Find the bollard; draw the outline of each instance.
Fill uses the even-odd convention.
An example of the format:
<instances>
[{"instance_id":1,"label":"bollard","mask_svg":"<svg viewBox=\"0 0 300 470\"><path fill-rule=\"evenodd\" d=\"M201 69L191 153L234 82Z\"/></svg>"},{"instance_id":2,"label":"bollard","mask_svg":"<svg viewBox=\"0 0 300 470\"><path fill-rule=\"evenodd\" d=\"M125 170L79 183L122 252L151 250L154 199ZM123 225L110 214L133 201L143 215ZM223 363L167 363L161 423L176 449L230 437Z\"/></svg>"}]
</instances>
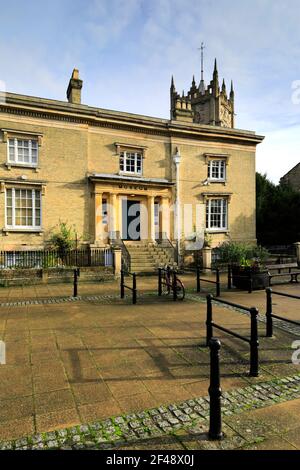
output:
<instances>
[{"instance_id":1,"label":"bollard","mask_svg":"<svg viewBox=\"0 0 300 470\"><path fill-rule=\"evenodd\" d=\"M258 309L253 307L250 309L251 321L251 327L250 350L250 376L252 377L256 377L259 375L258 352L259 343L258 338Z\"/></svg>"},{"instance_id":2,"label":"bollard","mask_svg":"<svg viewBox=\"0 0 300 470\"><path fill-rule=\"evenodd\" d=\"M212 295L208 294L206 298L207 298L207 312L206 327L207 331L206 338L206 345L209 346L209 342L211 339L213 335L212 315L212 299L213 299Z\"/></svg>"},{"instance_id":3,"label":"bollard","mask_svg":"<svg viewBox=\"0 0 300 470\"><path fill-rule=\"evenodd\" d=\"M196 285L197 289L197 293L200 293L201 292L200 277L200 268L201 267L197 266L197 283Z\"/></svg>"},{"instance_id":4,"label":"bollard","mask_svg":"<svg viewBox=\"0 0 300 470\"><path fill-rule=\"evenodd\" d=\"M176 301L177 299L177 277L175 271L173 271L172 283L173 295L173 301Z\"/></svg>"},{"instance_id":5,"label":"bollard","mask_svg":"<svg viewBox=\"0 0 300 470\"><path fill-rule=\"evenodd\" d=\"M137 302L137 294L136 277L136 273L133 273L133 280L132 297L132 303L135 305Z\"/></svg>"},{"instance_id":6,"label":"bollard","mask_svg":"<svg viewBox=\"0 0 300 470\"><path fill-rule=\"evenodd\" d=\"M216 297L220 297L221 293L220 284L220 272L218 267L216 270Z\"/></svg>"},{"instance_id":7,"label":"bollard","mask_svg":"<svg viewBox=\"0 0 300 470\"><path fill-rule=\"evenodd\" d=\"M124 283L124 272L122 269L120 273L121 274L120 281L120 296L122 300L125 296Z\"/></svg>"},{"instance_id":8,"label":"bollard","mask_svg":"<svg viewBox=\"0 0 300 470\"><path fill-rule=\"evenodd\" d=\"M221 440L223 437L222 428L221 405L221 401L222 391L220 385L220 375L219 356L219 352L221 348L221 344L219 340L215 338L212 338L209 343L210 351L210 384L209 388L210 406L210 413L209 436L210 440Z\"/></svg>"},{"instance_id":9,"label":"bollard","mask_svg":"<svg viewBox=\"0 0 300 470\"><path fill-rule=\"evenodd\" d=\"M158 296L162 296L162 269L160 268L158 268Z\"/></svg>"},{"instance_id":10,"label":"bollard","mask_svg":"<svg viewBox=\"0 0 300 470\"><path fill-rule=\"evenodd\" d=\"M232 287L232 276L231 267L232 266L228 265L228 284L227 286L229 291Z\"/></svg>"},{"instance_id":11,"label":"bollard","mask_svg":"<svg viewBox=\"0 0 300 470\"><path fill-rule=\"evenodd\" d=\"M77 297L78 293L78 276L79 272L78 272L79 270L78 269L74 269L74 273L73 290L73 297Z\"/></svg>"},{"instance_id":12,"label":"bollard","mask_svg":"<svg viewBox=\"0 0 300 470\"><path fill-rule=\"evenodd\" d=\"M266 337L272 337L273 335L273 329L272 310L272 290L271 288L267 288L266 291Z\"/></svg>"}]
</instances>

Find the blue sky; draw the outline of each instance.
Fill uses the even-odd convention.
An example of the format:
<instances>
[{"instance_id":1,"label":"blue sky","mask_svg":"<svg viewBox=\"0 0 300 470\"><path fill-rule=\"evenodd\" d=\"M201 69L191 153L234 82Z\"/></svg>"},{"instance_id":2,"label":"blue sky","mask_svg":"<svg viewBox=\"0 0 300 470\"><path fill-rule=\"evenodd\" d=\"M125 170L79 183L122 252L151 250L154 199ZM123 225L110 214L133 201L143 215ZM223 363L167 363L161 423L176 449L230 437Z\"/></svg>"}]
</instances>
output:
<instances>
[{"instance_id":1,"label":"blue sky","mask_svg":"<svg viewBox=\"0 0 300 470\"><path fill-rule=\"evenodd\" d=\"M205 41L205 77L207 82L211 79L214 57L217 57L220 77L225 79L228 86L233 78L236 95L236 127L253 130L266 136L265 142L258 148L257 169L266 173L275 183L287 171L300 161L300 98L300 50L300 0L69 0L26 0L0 1L0 81L5 82L7 91L62 100L66 99L66 88L73 68L77 67L84 82L82 99L84 103L94 106L168 118L170 77L173 73L178 91L189 89L193 73L200 80L200 57L198 47Z\"/></svg>"}]
</instances>

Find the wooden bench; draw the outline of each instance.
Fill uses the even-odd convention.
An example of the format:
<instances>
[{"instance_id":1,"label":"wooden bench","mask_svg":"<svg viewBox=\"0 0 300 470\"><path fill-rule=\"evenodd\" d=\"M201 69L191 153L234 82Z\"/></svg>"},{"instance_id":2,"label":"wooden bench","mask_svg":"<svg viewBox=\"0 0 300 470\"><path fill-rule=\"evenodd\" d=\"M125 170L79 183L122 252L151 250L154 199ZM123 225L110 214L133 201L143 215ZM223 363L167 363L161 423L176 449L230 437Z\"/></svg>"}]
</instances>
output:
<instances>
[{"instance_id":1,"label":"wooden bench","mask_svg":"<svg viewBox=\"0 0 300 470\"><path fill-rule=\"evenodd\" d=\"M270 282L269 283L271 287L272 283L271 285L272 278L277 277L285 277L290 276L290 283L298 283L298 276L300 275L300 271L296 271L292 272L291 271L287 273L269 274L269 278Z\"/></svg>"},{"instance_id":2,"label":"wooden bench","mask_svg":"<svg viewBox=\"0 0 300 470\"><path fill-rule=\"evenodd\" d=\"M297 263L288 263L284 264L276 264L267 266L268 271L270 271L277 270L278 274L281 274L281 271L285 269L287 269L289 274L290 272L291 274L292 269L298 269L298 267Z\"/></svg>"}]
</instances>

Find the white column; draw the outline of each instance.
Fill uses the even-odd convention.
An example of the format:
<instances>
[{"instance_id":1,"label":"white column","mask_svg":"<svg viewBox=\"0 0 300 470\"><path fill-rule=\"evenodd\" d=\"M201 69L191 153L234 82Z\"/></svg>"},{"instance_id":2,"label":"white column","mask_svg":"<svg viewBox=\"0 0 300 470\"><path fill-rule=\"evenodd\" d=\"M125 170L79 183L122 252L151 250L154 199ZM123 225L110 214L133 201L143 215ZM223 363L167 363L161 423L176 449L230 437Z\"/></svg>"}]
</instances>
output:
<instances>
[{"instance_id":1,"label":"white column","mask_svg":"<svg viewBox=\"0 0 300 470\"><path fill-rule=\"evenodd\" d=\"M117 199L117 194L111 193L110 198L109 218L109 225L110 239L113 240L116 238L116 219Z\"/></svg>"},{"instance_id":2,"label":"white column","mask_svg":"<svg viewBox=\"0 0 300 470\"><path fill-rule=\"evenodd\" d=\"M97 242L102 242L103 237L102 212L102 191L101 193L95 192L94 196L95 198L95 206L94 204L95 211L94 215L95 221L94 243L97 244Z\"/></svg>"},{"instance_id":3,"label":"white column","mask_svg":"<svg viewBox=\"0 0 300 470\"><path fill-rule=\"evenodd\" d=\"M162 197L161 202L161 230L162 234L168 238L170 238L170 215L169 198L165 197Z\"/></svg>"},{"instance_id":4,"label":"white column","mask_svg":"<svg viewBox=\"0 0 300 470\"><path fill-rule=\"evenodd\" d=\"M155 234L154 215L154 196L148 196L148 225L149 229L148 234L149 232L149 238L151 241L155 241Z\"/></svg>"}]
</instances>

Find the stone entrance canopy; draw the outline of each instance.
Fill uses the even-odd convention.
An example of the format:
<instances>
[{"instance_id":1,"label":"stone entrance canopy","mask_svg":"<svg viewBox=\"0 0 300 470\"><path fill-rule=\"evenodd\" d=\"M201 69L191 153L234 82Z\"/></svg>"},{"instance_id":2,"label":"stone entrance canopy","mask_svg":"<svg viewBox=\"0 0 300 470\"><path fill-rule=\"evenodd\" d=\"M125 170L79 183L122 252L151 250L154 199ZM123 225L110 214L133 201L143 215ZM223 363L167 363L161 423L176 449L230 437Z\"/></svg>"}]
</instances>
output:
<instances>
[{"instance_id":1,"label":"stone entrance canopy","mask_svg":"<svg viewBox=\"0 0 300 470\"><path fill-rule=\"evenodd\" d=\"M92 200L92 211L94 215L92 221L95 245L106 245L121 239L134 239L144 241L154 241L158 237L171 237L171 224L173 221L171 214L171 207L173 195L173 183L165 179L159 179L103 174L94 174L88 177L91 184ZM133 223L138 227L139 232L136 237L129 238L124 235L129 233L128 224ZM133 217L128 217L128 212L124 213L129 205L134 209L136 205L136 212L139 220L135 222ZM124 201L130 201L130 204L124 204Z\"/></svg>"}]
</instances>

